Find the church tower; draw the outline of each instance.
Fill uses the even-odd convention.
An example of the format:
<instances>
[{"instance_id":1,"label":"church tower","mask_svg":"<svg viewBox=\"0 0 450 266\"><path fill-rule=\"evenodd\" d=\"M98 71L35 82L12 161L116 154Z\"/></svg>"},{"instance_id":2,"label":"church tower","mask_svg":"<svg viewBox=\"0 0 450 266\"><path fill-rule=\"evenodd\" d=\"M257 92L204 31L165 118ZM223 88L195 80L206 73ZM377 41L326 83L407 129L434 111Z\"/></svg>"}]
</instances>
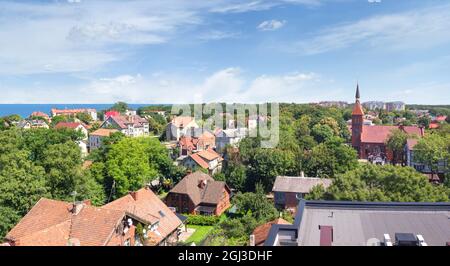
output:
<instances>
[{"instance_id":1,"label":"church tower","mask_svg":"<svg viewBox=\"0 0 450 266\"><path fill-rule=\"evenodd\" d=\"M356 93L355 98L356 98L354 107L352 113L352 145L357 151L359 156L361 156L361 138L363 127L363 118L364 114L363 109L360 102L360 99L359 84L357 84Z\"/></svg>"}]
</instances>

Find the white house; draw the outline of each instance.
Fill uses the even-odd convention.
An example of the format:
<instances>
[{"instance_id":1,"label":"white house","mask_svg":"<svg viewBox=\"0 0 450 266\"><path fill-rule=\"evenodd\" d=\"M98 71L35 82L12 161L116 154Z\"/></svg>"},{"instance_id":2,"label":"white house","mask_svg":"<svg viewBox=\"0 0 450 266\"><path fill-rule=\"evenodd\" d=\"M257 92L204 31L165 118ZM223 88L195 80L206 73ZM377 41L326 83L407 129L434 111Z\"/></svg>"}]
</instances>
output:
<instances>
[{"instance_id":1,"label":"white house","mask_svg":"<svg viewBox=\"0 0 450 266\"><path fill-rule=\"evenodd\" d=\"M118 130L114 129L107 129L101 128L93 132L89 135L89 149L92 151L94 149L100 148L102 146L102 142L103 138L108 137L112 134L116 132L118 132Z\"/></svg>"},{"instance_id":2,"label":"white house","mask_svg":"<svg viewBox=\"0 0 450 266\"><path fill-rule=\"evenodd\" d=\"M83 134L83 140L86 141L88 140L88 131L87 126L81 123L77 122L60 122L54 127L58 129L61 128L69 128L74 130L79 131Z\"/></svg>"},{"instance_id":3,"label":"white house","mask_svg":"<svg viewBox=\"0 0 450 266\"><path fill-rule=\"evenodd\" d=\"M220 171L221 171L223 158L217 153L211 149L203 150L185 157L183 157L181 164L189 169L194 169L198 167L205 169L207 169L209 174L213 175Z\"/></svg>"},{"instance_id":4,"label":"white house","mask_svg":"<svg viewBox=\"0 0 450 266\"><path fill-rule=\"evenodd\" d=\"M168 125L166 129L166 136L167 140L179 140L181 136L186 135L188 131L189 131L193 128L199 128L198 124L196 122L194 117L183 116L179 116L172 119L172 120Z\"/></svg>"},{"instance_id":5,"label":"white house","mask_svg":"<svg viewBox=\"0 0 450 266\"><path fill-rule=\"evenodd\" d=\"M111 116L106 119L101 126L101 128L106 129L115 129L119 131L126 136L131 137L149 136L149 124L147 120L137 115L125 116L119 115L117 116Z\"/></svg>"},{"instance_id":6,"label":"white house","mask_svg":"<svg viewBox=\"0 0 450 266\"><path fill-rule=\"evenodd\" d=\"M230 145L236 147L239 142L244 138L247 136L247 132L248 132L247 128L239 128L235 129L231 129L219 130L216 134L216 148L218 151L222 151L227 145Z\"/></svg>"}]
</instances>

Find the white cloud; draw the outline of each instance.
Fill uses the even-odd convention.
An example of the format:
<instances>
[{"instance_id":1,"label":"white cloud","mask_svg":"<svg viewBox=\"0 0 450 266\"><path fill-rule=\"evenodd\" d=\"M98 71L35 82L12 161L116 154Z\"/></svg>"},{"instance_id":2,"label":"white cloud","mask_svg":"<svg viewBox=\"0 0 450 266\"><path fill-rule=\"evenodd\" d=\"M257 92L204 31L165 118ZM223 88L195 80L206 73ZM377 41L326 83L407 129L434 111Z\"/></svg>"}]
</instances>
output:
<instances>
[{"instance_id":1,"label":"white cloud","mask_svg":"<svg viewBox=\"0 0 450 266\"><path fill-rule=\"evenodd\" d=\"M393 50L428 48L441 44L450 42L450 36L447 31L450 27L450 5L442 6L386 15L375 16L355 22L343 24L326 28L318 32L313 37L298 41L295 45L290 44L288 50L305 55L310 55L328 52L349 47L356 44L363 44L370 48L382 47L385 49L395 49Z\"/></svg>"},{"instance_id":2,"label":"white cloud","mask_svg":"<svg viewBox=\"0 0 450 266\"><path fill-rule=\"evenodd\" d=\"M220 40L225 39L236 38L240 36L240 33L236 32L223 31L217 30L211 30L211 31L204 33L200 34L199 39L202 40Z\"/></svg>"},{"instance_id":3,"label":"white cloud","mask_svg":"<svg viewBox=\"0 0 450 266\"><path fill-rule=\"evenodd\" d=\"M241 13L246 12L267 10L269 9L287 4L293 4L311 6L316 6L320 5L321 1L319 0L256 0L252 1L232 0L226 0L223 5L214 6L211 10L212 12L221 13Z\"/></svg>"},{"instance_id":4,"label":"white cloud","mask_svg":"<svg viewBox=\"0 0 450 266\"><path fill-rule=\"evenodd\" d=\"M145 76L139 74L135 75L128 74L111 77L88 80L83 84L71 85L55 88L38 84L31 88L6 88L0 103L109 103L119 101L125 101L131 103L187 103L210 102L230 102L253 103L269 101L300 102L316 101L318 92L325 98L336 93L336 90L320 89L324 84L330 86L329 82L323 82L318 74L294 72L280 75L263 75L252 77L247 76L245 71L237 67L230 67L215 72L199 81L194 81L185 77L161 73Z\"/></svg>"},{"instance_id":5,"label":"white cloud","mask_svg":"<svg viewBox=\"0 0 450 266\"><path fill-rule=\"evenodd\" d=\"M277 20L266 20L268 21L263 21L263 22L259 24L257 28L262 31L273 31L279 29L285 25L286 23L286 21L285 20L281 21Z\"/></svg>"}]
</instances>

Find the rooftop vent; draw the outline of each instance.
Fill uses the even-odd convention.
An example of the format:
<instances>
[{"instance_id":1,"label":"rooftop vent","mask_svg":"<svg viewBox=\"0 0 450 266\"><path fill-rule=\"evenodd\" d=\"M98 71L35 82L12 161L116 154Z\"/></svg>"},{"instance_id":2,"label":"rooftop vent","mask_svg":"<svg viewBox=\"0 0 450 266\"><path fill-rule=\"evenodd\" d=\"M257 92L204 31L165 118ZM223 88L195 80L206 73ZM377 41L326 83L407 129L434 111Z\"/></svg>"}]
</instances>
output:
<instances>
[{"instance_id":1,"label":"rooftop vent","mask_svg":"<svg viewBox=\"0 0 450 266\"><path fill-rule=\"evenodd\" d=\"M424 239L422 235L418 234L420 235L416 235L416 237L418 241L419 246L428 246Z\"/></svg>"},{"instance_id":2,"label":"rooftop vent","mask_svg":"<svg viewBox=\"0 0 450 266\"><path fill-rule=\"evenodd\" d=\"M419 242L415 235L411 233L395 233L395 242L396 246L418 246L419 244Z\"/></svg>"},{"instance_id":3,"label":"rooftop vent","mask_svg":"<svg viewBox=\"0 0 450 266\"><path fill-rule=\"evenodd\" d=\"M392 242L389 234L384 234L384 245L387 246L393 246L393 243Z\"/></svg>"}]
</instances>

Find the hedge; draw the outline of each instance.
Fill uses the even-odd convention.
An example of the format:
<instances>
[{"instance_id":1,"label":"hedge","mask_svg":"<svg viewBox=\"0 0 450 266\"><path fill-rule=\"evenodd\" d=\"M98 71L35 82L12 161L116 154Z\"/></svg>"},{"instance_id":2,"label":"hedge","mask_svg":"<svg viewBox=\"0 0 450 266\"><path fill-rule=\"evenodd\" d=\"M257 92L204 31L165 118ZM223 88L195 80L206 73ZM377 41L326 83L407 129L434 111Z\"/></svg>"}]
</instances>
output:
<instances>
[{"instance_id":1,"label":"hedge","mask_svg":"<svg viewBox=\"0 0 450 266\"><path fill-rule=\"evenodd\" d=\"M216 216L208 216L198 215L186 214L188 215L183 215L187 217L187 219L186 223L189 225L197 225L210 226L214 225L218 223L220 218Z\"/></svg>"}]
</instances>

